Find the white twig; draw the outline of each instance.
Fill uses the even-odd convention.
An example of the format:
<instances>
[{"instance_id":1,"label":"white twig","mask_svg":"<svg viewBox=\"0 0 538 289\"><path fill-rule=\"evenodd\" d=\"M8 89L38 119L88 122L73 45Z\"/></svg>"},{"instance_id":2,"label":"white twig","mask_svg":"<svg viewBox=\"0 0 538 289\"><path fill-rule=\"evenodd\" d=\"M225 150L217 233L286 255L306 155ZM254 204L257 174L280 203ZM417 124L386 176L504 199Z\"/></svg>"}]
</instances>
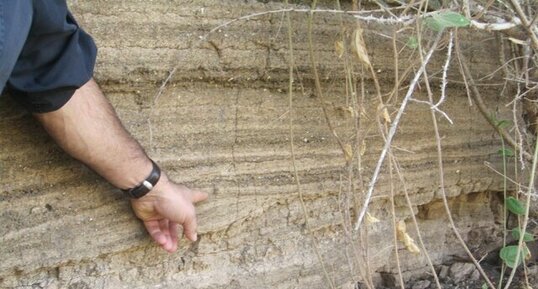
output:
<instances>
[{"instance_id":1,"label":"white twig","mask_svg":"<svg viewBox=\"0 0 538 289\"><path fill-rule=\"evenodd\" d=\"M171 79L175 73L178 67L176 65L169 73L169 74L165 80L161 85L157 93L154 97L152 105L152 110L153 108L153 107L157 102L157 101L164 91L166 86Z\"/></svg>"},{"instance_id":2,"label":"white twig","mask_svg":"<svg viewBox=\"0 0 538 289\"><path fill-rule=\"evenodd\" d=\"M358 230L366 213L373 191L381 170L384 161L391 144L400 120L420 78L424 72L426 67L438 44L442 36L442 32L439 32L426 57L420 68L414 77L409 87L406 95L402 102L397 114L392 123L384 146L369 184L367 194L364 201L362 209L357 218L354 230Z\"/></svg>"},{"instance_id":3,"label":"white twig","mask_svg":"<svg viewBox=\"0 0 538 289\"><path fill-rule=\"evenodd\" d=\"M448 114L438 108L438 107L434 105L433 106L431 102L427 101L419 100L412 98L409 100L412 101L422 104L425 104L429 106L430 108L431 109L439 113L445 118L449 121L450 124L453 124L453 122L448 115Z\"/></svg>"},{"instance_id":4,"label":"white twig","mask_svg":"<svg viewBox=\"0 0 538 289\"><path fill-rule=\"evenodd\" d=\"M382 17L377 17L372 15L364 16L358 15L354 15L354 17L362 21L370 22L374 22L384 24L401 24L408 25L413 23L416 19L417 18L409 16L393 17L388 18Z\"/></svg>"},{"instance_id":5,"label":"white twig","mask_svg":"<svg viewBox=\"0 0 538 289\"><path fill-rule=\"evenodd\" d=\"M487 23L480 22L475 20L471 20L471 26L478 29L492 31L499 31L511 29L521 25L521 20L518 18L512 18L514 19L510 22Z\"/></svg>"},{"instance_id":6,"label":"white twig","mask_svg":"<svg viewBox=\"0 0 538 289\"><path fill-rule=\"evenodd\" d=\"M436 107L432 107L432 109L440 114L452 125L453 125L453 121L451 119L448 115L448 114L441 110Z\"/></svg>"},{"instance_id":7,"label":"white twig","mask_svg":"<svg viewBox=\"0 0 538 289\"><path fill-rule=\"evenodd\" d=\"M215 32L224 27L228 26L233 23L244 20L250 20L250 19L266 15L280 13L298 12L303 13L319 13L342 14L356 15L365 14L371 14L377 12L385 12L381 9L372 10L354 11L350 11L330 9L322 9L290 8L280 9L276 10L264 11L243 16L235 18L215 27L203 36L200 37L200 40L204 40L211 34Z\"/></svg>"},{"instance_id":8,"label":"white twig","mask_svg":"<svg viewBox=\"0 0 538 289\"><path fill-rule=\"evenodd\" d=\"M449 35L450 35L449 39L447 57L445 64L443 67L442 81L441 86L441 97L439 101L432 107L436 109L445 101L446 97L447 76L448 70L450 64L453 45L453 33L451 30Z\"/></svg>"}]
</instances>

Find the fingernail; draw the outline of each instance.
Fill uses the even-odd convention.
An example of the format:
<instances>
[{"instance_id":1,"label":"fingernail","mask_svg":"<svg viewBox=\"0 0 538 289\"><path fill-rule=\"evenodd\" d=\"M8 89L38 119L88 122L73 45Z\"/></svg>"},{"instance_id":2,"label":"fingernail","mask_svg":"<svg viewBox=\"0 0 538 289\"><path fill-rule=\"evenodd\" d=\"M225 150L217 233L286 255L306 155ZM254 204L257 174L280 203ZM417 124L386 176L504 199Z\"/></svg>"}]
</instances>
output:
<instances>
[{"instance_id":1,"label":"fingernail","mask_svg":"<svg viewBox=\"0 0 538 289\"><path fill-rule=\"evenodd\" d=\"M194 241L193 239L194 242L197 241L197 235L195 232L194 237Z\"/></svg>"}]
</instances>

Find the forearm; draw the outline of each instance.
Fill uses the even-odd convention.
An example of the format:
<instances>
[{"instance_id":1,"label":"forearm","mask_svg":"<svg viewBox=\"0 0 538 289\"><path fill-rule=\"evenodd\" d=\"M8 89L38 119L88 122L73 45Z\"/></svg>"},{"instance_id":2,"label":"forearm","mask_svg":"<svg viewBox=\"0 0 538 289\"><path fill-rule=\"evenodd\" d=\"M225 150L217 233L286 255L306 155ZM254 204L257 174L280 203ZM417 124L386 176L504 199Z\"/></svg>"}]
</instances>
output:
<instances>
[{"instance_id":1,"label":"forearm","mask_svg":"<svg viewBox=\"0 0 538 289\"><path fill-rule=\"evenodd\" d=\"M151 162L138 142L129 135L122 125L112 107L100 90L95 81L91 80L73 94L69 102L57 111L35 115L47 131L66 152L87 165L115 186L124 189L135 187L140 184L141 180L145 179L151 170Z\"/></svg>"},{"instance_id":2,"label":"forearm","mask_svg":"<svg viewBox=\"0 0 538 289\"><path fill-rule=\"evenodd\" d=\"M112 107L93 80L91 80L80 88L64 106L57 111L35 115L48 132L67 153L86 164L118 188L125 189L136 187L148 176L152 169L152 163L136 140L132 138L122 125ZM135 213L143 222L148 232L161 247L170 252L177 251L177 224L183 225L184 233L192 242L197 240L196 230L197 226L194 203L207 199L207 194L169 181L163 172L158 182L144 197L130 200Z\"/></svg>"}]
</instances>

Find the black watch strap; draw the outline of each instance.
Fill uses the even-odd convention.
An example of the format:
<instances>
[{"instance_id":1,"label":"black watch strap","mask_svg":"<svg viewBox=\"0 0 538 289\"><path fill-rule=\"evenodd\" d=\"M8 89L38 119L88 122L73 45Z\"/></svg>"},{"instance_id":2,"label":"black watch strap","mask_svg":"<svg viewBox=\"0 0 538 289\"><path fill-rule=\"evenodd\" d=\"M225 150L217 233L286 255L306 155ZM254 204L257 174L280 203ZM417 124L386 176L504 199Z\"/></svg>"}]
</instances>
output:
<instances>
[{"instance_id":1,"label":"black watch strap","mask_svg":"<svg viewBox=\"0 0 538 289\"><path fill-rule=\"evenodd\" d=\"M157 165L153 160L151 160L152 164L152 170L148 177L138 186L130 189L124 190L123 191L128 197L137 199L142 197L152 190L155 185L156 185L160 178L161 172L160 168Z\"/></svg>"}]
</instances>

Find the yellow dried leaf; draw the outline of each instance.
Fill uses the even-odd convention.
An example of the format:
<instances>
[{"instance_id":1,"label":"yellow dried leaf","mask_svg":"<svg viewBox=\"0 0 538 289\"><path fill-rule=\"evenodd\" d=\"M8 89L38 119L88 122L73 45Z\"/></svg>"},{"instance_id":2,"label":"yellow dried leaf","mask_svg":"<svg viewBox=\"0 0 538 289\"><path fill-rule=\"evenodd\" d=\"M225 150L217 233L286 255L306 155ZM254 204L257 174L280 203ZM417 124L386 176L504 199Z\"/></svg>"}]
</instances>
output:
<instances>
[{"instance_id":1,"label":"yellow dried leaf","mask_svg":"<svg viewBox=\"0 0 538 289\"><path fill-rule=\"evenodd\" d=\"M508 37L509 40L514 43L520 45L527 45L529 44L525 41L511 37Z\"/></svg>"},{"instance_id":2,"label":"yellow dried leaf","mask_svg":"<svg viewBox=\"0 0 538 289\"><path fill-rule=\"evenodd\" d=\"M404 221L399 221L396 228L397 230L397 234L398 240L402 242L405 245L406 249L412 253L416 254L420 254L421 251L414 241L409 235L406 231L406 225Z\"/></svg>"},{"instance_id":3,"label":"yellow dried leaf","mask_svg":"<svg viewBox=\"0 0 538 289\"><path fill-rule=\"evenodd\" d=\"M416 244L414 240L408 235L407 235L406 242L404 243L408 251L409 251L414 254L420 254L420 249Z\"/></svg>"},{"instance_id":4,"label":"yellow dried leaf","mask_svg":"<svg viewBox=\"0 0 538 289\"><path fill-rule=\"evenodd\" d=\"M354 49L358 59L362 64L369 66L371 66L371 65L366 47L363 37L363 30L359 27L358 26L354 33L353 49Z\"/></svg>"},{"instance_id":5,"label":"yellow dried leaf","mask_svg":"<svg viewBox=\"0 0 538 289\"><path fill-rule=\"evenodd\" d=\"M335 44L335 50L338 57L339 58L341 58L343 56L345 49L344 51L344 46L343 41L336 41Z\"/></svg>"},{"instance_id":6,"label":"yellow dried leaf","mask_svg":"<svg viewBox=\"0 0 538 289\"><path fill-rule=\"evenodd\" d=\"M365 154L366 150L366 145L365 140L362 140L360 147L360 152L359 152L362 157Z\"/></svg>"},{"instance_id":7,"label":"yellow dried leaf","mask_svg":"<svg viewBox=\"0 0 538 289\"><path fill-rule=\"evenodd\" d=\"M353 150L351 145L349 144L345 144L343 150L344 148L344 155L345 159L347 162L351 161L351 160L353 156Z\"/></svg>"},{"instance_id":8,"label":"yellow dried leaf","mask_svg":"<svg viewBox=\"0 0 538 289\"><path fill-rule=\"evenodd\" d=\"M378 111L380 111L385 122L390 124L391 122L390 114L389 113L387 107L382 104L379 104L378 107Z\"/></svg>"},{"instance_id":9,"label":"yellow dried leaf","mask_svg":"<svg viewBox=\"0 0 538 289\"><path fill-rule=\"evenodd\" d=\"M380 222L380 220L373 216L368 212L366 214L366 219L367 223L371 224Z\"/></svg>"},{"instance_id":10,"label":"yellow dried leaf","mask_svg":"<svg viewBox=\"0 0 538 289\"><path fill-rule=\"evenodd\" d=\"M397 236L399 240L402 238L403 234L406 234L406 226L405 222L400 220L396 225L397 232Z\"/></svg>"}]
</instances>

